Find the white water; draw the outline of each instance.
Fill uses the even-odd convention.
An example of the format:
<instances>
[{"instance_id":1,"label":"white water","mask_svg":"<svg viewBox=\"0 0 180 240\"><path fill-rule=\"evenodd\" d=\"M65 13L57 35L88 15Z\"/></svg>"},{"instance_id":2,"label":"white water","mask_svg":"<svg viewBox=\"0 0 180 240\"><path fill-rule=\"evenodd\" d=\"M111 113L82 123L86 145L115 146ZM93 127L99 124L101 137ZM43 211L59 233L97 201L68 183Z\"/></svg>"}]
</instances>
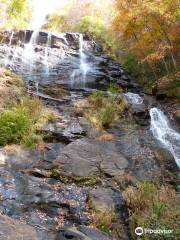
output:
<instances>
[{"instance_id":1,"label":"white water","mask_svg":"<svg viewBox=\"0 0 180 240\"><path fill-rule=\"evenodd\" d=\"M8 46L8 52L6 57L4 61L5 68L6 67L7 67L8 64L10 60L9 58L10 58L11 49L12 41L14 34L13 30L11 33L11 34Z\"/></svg>"},{"instance_id":2,"label":"white water","mask_svg":"<svg viewBox=\"0 0 180 240\"><path fill-rule=\"evenodd\" d=\"M57 35L59 36L59 37L63 39L66 45L70 45L69 44L66 38L64 33L61 33Z\"/></svg>"},{"instance_id":3,"label":"white water","mask_svg":"<svg viewBox=\"0 0 180 240\"><path fill-rule=\"evenodd\" d=\"M37 44L37 39L39 35L39 31L38 30L34 30L31 36L31 38L29 42L30 43L25 44L24 51L24 53L22 57L22 61L26 62L25 63L29 68L29 74L33 76L33 72L34 68L36 68L35 60L36 56L35 50L34 50L36 42ZM37 93L38 93L38 82L37 84L35 80L35 84ZM27 83L27 89L29 92L29 80Z\"/></svg>"},{"instance_id":4,"label":"white water","mask_svg":"<svg viewBox=\"0 0 180 240\"><path fill-rule=\"evenodd\" d=\"M86 81L86 76L89 69L89 67L86 60L86 55L84 53L83 49L84 43L83 38L83 34L79 34L79 41L80 49L79 47L80 59L80 69L83 75L83 81L85 85Z\"/></svg>"},{"instance_id":5,"label":"white water","mask_svg":"<svg viewBox=\"0 0 180 240\"><path fill-rule=\"evenodd\" d=\"M132 104L142 104L143 102L143 98L139 96L141 95L137 94L134 93L129 92L127 92L129 93L125 93L124 95L128 102Z\"/></svg>"},{"instance_id":6,"label":"white water","mask_svg":"<svg viewBox=\"0 0 180 240\"><path fill-rule=\"evenodd\" d=\"M24 51L25 55L24 53L25 61L26 61L31 65L33 65L34 61L35 55L34 47L37 42L37 39L39 35L39 31L38 30L34 30L31 36L31 38L29 42L30 43L25 44L25 53Z\"/></svg>"},{"instance_id":7,"label":"white water","mask_svg":"<svg viewBox=\"0 0 180 240\"><path fill-rule=\"evenodd\" d=\"M76 84L81 83L81 86L82 84L84 88L86 85L86 77L89 70L89 66L87 62L87 58L84 52L84 45L83 34L78 34L79 45L79 49L80 63L79 69L75 69L72 74L71 77L71 82L72 88L76 83L78 83Z\"/></svg>"},{"instance_id":8,"label":"white water","mask_svg":"<svg viewBox=\"0 0 180 240\"><path fill-rule=\"evenodd\" d=\"M52 34L50 33L48 33L46 46L45 51L45 56L44 60L45 64L45 71L46 75L49 75L49 63L48 58L49 52L49 48L51 48L51 44Z\"/></svg>"},{"instance_id":9,"label":"white water","mask_svg":"<svg viewBox=\"0 0 180 240\"><path fill-rule=\"evenodd\" d=\"M169 121L165 114L160 110L157 108L152 108L150 109L151 123L151 130L155 138L159 140L163 146L171 152L178 166L179 168L180 166L180 134L175 131L175 130L171 128Z\"/></svg>"}]
</instances>

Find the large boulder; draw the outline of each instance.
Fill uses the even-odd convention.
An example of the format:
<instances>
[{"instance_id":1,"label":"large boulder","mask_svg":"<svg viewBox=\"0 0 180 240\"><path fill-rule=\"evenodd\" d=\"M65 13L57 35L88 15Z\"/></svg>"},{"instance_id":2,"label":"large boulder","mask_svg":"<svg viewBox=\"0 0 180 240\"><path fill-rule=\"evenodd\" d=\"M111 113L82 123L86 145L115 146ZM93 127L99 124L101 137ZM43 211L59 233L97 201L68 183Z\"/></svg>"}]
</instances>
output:
<instances>
[{"instance_id":1,"label":"large boulder","mask_svg":"<svg viewBox=\"0 0 180 240\"><path fill-rule=\"evenodd\" d=\"M5 240L5 239L12 240L21 240L19 239L28 240L38 240L37 234L35 229L33 227L29 226L22 222L17 220L11 219L10 217L3 215L0 214L0 239Z\"/></svg>"},{"instance_id":2,"label":"large boulder","mask_svg":"<svg viewBox=\"0 0 180 240\"><path fill-rule=\"evenodd\" d=\"M61 169L70 174L77 176L88 176L97 175L101 173L110 176L114 176L118 174L123 170L125 170L128 166L128 162L124 156L119 152L113 142L100 142L83 138L72 143L68 145L63 149L62 153L58 156L56 161L60 163Z\"/></svg>"}]
</instances>

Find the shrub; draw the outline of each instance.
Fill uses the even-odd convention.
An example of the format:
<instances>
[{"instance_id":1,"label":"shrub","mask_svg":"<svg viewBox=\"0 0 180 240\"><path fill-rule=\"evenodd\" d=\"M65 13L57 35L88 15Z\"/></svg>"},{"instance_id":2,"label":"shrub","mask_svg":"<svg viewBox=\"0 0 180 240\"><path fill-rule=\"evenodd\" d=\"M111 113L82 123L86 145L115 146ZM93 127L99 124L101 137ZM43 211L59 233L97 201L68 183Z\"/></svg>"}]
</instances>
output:
<instances>
[{"instance_id":1,"label":"shrub","mask_svg":"<svg viewBox=\"0 0 180 240\"><path fill-rule=\"evenodd\" d=\"M113 122L117 120L121 117L126 105L122 97L108 97L104 96L102 92L96 92L89 96L88 100L90 105L90 109L85 112L85 116L93 125L99 129L108 128Z\"/></svg>"},{"instance_id":2,"label":"shrub","mask_svg":"<svg viewBox=\"0 0 180 240\"><path fill-rule=\"evenodd\" d=\"M113 229L113 223L115 223L117 218L116 214L112 211L108 210L110 211L102 212L95 212L94 216L95 222L96 227L102 231L107 233L111 233Z\"/></svg>"},{"instance_id":3,"label":"shrub","mask_svg":"<svg viewBox=\"0 0 180 240\"><path fill-rule=\"evenodd\" d=\"M118 84L114 83L110 83L110 84L107 90L111 93L113 94L117 94L122 93L122 89L120 88Z\"/></svg>"},{"instance_id":4,"label":"shrub","mask_svg":"<svg viewBox=\"0 0 180 240\"><path fill-rule=\"evenodd\" d=\"M124 58L123 67L126 71L133 73L136 75L139 74L139 65L137 59L131 54L128 55Z\"/></svg>"},{"instance_id":5,"label":"shrub","mask_svg":"<svg viewBox=\"0 0 180 240\"><path fill-rule=\"evenodd\" d=\"M170 185L162 186L156 186L155 184L148 182L138 183L137 187L129 187L124 191L123 195L125 199L127 206L129 210L129 223L132 239L137 239L134 233L135 227L141 226L142 228L167 230L172 229L174 233L165 235L146 235L141 237L146 240L153 239L179 239L178 237L180 233L178 230L179 206L179 200L178 195L175 191Z\"/></svg>"},{"instance_id":6,"label":"shrub","mask_svg":"<svg viewBox=\"0 0 180 240\"><path fill-rule=\"evenodd\" d=\"M27 115L25 115L23 111L20 111L16 109L14 110L9 110L4 112L0 114L0 145L3 145L13 143L17 144L21 143L24 137L25 136L29 135L32 129L32 123L30 119L29 119Z\"/></svg>"},{"instance_id":7,"label":"shrub","mask_svg":"<svg viewBox=\"0 0 180 240\"><path fill-rule=\"evenodd\" d=\"M104 99L104 95L103 92L99 91L97 91L93 93L89 96L88 100L90 104L94 107L102 107Z\"/></svg>"},{"instance_id":8,"label":"shrub","mask_svg":"<svg viewBox=\"0 0 180 240\"><path fill-rule=\"evenodd\" d=\"M37 134L37 130L43 125L50 120L53 120L55 116L52 112L43 107L41 100L37 98L25 97L21 99L20 103L15 103L14 105L10 110L6 110L0 114L0 145L13 144L24 144L29 147L40 141L43 137L41 135Z\"/></svg>"}]
</instances>

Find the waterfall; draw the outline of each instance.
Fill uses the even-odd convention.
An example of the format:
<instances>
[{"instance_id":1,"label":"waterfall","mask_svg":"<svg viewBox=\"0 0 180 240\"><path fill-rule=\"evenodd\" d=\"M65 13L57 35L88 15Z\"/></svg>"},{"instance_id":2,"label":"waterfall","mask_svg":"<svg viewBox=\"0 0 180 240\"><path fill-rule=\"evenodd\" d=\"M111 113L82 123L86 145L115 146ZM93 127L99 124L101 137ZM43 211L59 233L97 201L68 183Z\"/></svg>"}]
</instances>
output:
<instances>
[{"instance_id":1,"label":"waterfall","mask_svg":"<svg viewBox=\"0 0 180 240\"><path fill-rule=\"evenodd\" d=\"M31 77L32 78L30 79L35 81L36 90L38 93L38 87L37 89L38 83L37 85L36 79L33 79L33 72L35 67L36 69L35 58L36 54L34 48L34 47L37 42L38 36L39 36L39 32L38 30L34 30L31 36L29 43L25 44L24 52L23 57L23 59L22 59L25 63L29 69L29 73ZM29 82L30 78L27 82L27 88L29 92Z\"/></svg>"},{"instance_id":2,"label":"waterfall","mask_svg":"<svg viewBox=\"0 0 180 240\"><path fill-rule=\"evenodd\" d=\"M124 94L124 95L128 102L132 104L142 104L143 102L143 98L138 94L133 93L129 92L127 93Z\"/></svg>"},{"instance_id":3,"label":"waterfall","mask_svg":"<svg viewBox=\"0 0 180 240\"><path fill-rule=\"evenodd\" d=\"M87 58L84 52L84 45L83 34L78 34L79 46L79 52L80 62L79 69L75 69L72 74L71 77L71 83L72 87L77 84L81 83L81 86L82 84L84 88L86 85L86 77L88 70L89 72L89 67L87 62Z\"/></svg>"},{"instance_id":4,"label":"waterfall","mask_svg":"<svg viewBox=\"0 0 180 240\"><path fill-rule=\"evenodd\" d=\"M5 67L7 67L9 63L9 59L11 55L11 49L12 41L14 34L13 30L11 33L11 34L8 46L8 52L6 58L4 59L4 63Z\"/></svg>"},{"instance_id":5,"label":"waterfall","mask_svg":"<svg viewBox=\"0 0 180 240\"><path fill-rule=\"evenodd\" d=\"M83 34L79 34L79 44L80 48L79 46L80 60L80 69L82 73L83 77L83 79L84 85L86 82L86 76L89 69L88 65L86 61L86 55L84 53L83 46L84 48Z\"/></svg>"},{"instance_id":6,"label":"waterfall","mask_svg":"<svg viewBox=\"0 0 180 240\"><path fill-rule=\"evenodd\" d=\"M40 31L37 30L33 31L33 32L30 39L29 43L25 44L25 60L29 60L27 61L32 65L33 65L35 52L34 49L34 45L37 43L37 39L39 35L39 32Z\"/></svg>"},{"instance_id":7,"label":"waterfall","mask_svg":"<svg viewBox=\"0 0 180 240\"><path fill-rule=\"evenodd\" d=\"M151 123L151 130L153 134L153 136L161 142L161 144L171 152L178 166L179 168L180 166L180 134L175 131L175 130L171 128L169 121L165 115L162 111L156 108L152 108L150 109Z\"/></svg>"},{"instance_id":8,"label":"waterfall","mask_svg":"<svg viewBox=\"0 0 180 240\"><path fill-rule=\"evenodd\" d=\"M49 48L51 48L51 37L52 37L51 33L48 33L47 37L47 41L45 49L45 55L44 59L45 65L45 72L48 77L49 74L49 64L48 60Z\"/></svg>"}]
</instances>

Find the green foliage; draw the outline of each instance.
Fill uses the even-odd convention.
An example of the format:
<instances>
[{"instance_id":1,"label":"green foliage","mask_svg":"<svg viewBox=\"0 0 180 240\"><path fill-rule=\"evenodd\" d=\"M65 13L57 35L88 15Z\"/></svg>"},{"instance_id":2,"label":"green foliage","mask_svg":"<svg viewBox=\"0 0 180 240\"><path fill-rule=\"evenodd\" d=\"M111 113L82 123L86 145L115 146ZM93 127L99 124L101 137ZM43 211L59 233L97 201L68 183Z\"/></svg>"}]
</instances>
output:
<instances>
[{"instance_id":1,"label":"green foliage","mask_svg":"<svg viewBox=\"0 0 180 240\"><path fill-rule=\"evenodd\" d=\"M179 99L180 99L180 77L178 76L176 77L168 84L167 85L165 88L168 94L167 95L174 98Z\"/></svg>"},{"instance_id":2,"label":"green foliage","mask_svg":"<svg viewBox=\"0 0 180 240\"><path fill-rule=\"evenodd\" d=\"M82 32L87 32L92 34L97 37L101 35L105 30L105 26L103 20L100 18L99 18L92 16L84 16L78 24L78 28L81 29Z\"/></svg>"},{"instance_id":3,"label":"green foliage","mask_svg":"<svg viewBox=\"0 0 180 240\"><path fill-rule=\"evenodd\" d=\"M128 54L124 59L123 62L123 66L126 71L133 73L137 75L138 73L139 65L137 60L132 54Z\"/></svg>"},{"instance_id":4,"label":"green foliage","mask_svg":"<svg viewBox=\"0 0 180 240\"><path fill-rule=\"evenodd\" d=\"M66 16L58 14L54 13L56 14L53 14L48 16L48 20L46 24L42 27L45 29L47 29L53 31L59 31L62 27L62 26L64 23Z\"/></svg>"},{"instance_id":5,"label":"green foliage","mask_svg":"<svg viewBox=\"0 0 180 240\"><path fill-rule=\"evenodd\" d=\"M122 88L120 88L120 86L116 83L112 82L112 84L111 82L107 90L111 93L113 94L117 94L122 93Z\"/></svg>"},{"instance_id":6,"label":"green foliage","mask_svg":"<svg viewBox=\"0 0 180 240\"><path fill-rule=\"evenodd\" d=\"M23 111L20 111L16 109L14 110L9 110L4 112L0 114L0 145L4 145L12 143L18 144L22 142L25 136L29 135L32 130L32 123L28 117L29 116L25 115Z\"/></svg>"},{"instance_id":7,"label":"green foliage","mask_svg":"<svg viewBox=\"0 0 180 240\"><path fill-rule=\"evenodd\" d=\"M28 23L30 20L32 11L32 7L29 0L8 0L6 1L2 1L0 2L0 6L3 10L3 13L0 13L1 21L2 19L1 29L21 29L27 27Z\"/></svg>"},{"instance_id":8,"label":"green foliage","mask_svg":"<svg viewBox=\"0 0 180 240\"><path fill-rule=\"evenodd\" d=\"M145 240L156 239L179 239L178 237L180 233L178 229L178 225L179 213L180 210L178 200L178 195L174 189L170 185L162 186L158 186L150 182L142 182L137 185L137 187L129 187L125 190L123 194L130 214L129 220L129 224L132 237L132 239L137 239L134 233L134 229L138 226L144 228L158 230L156 229L167 230L171 229L174 231L170 234L164 235L155 235L147 234L141 238Z\"/></svg>"},{"instance_id":9,"label":"green foliage","mask_svg":"<svg viewBox=\"0 0 180 240\"><path fill-rule=\"evenodd\" d=\"M113 211L107 211L102 213L100 212L96 212L95 215L96 227L102 231L107 233L110 234L112 233L113 227L113 223L116 223L117 216L116 215Z\"/></svg>"},{"instance_id":10,"label":"green foliage","mask_svg":"<svg viewBox=\"0 0 180 240\"><path fill-rule=\"evenodd\" d=\"M25 98L22 98L20 103L15 103L13 107L11 107L11 109L3 111L0 115L0 145L13 144L24 144L29 147L34 145L36 143L41 140L42 136L37 134L37 130L43 125L51 118L52 120L52 113L43 108L41 101L37 98L23 97Z\"/></svg>"},{"instance_id":11,"label":"green foliage","mask_svg":"<svg viewBox=\"0 0 180 240\"><path fill-rule=\"evenodd\" d=\"M90 109L89 109L85 112L85 116L93 125L99 129L108 128L115 121L122 117L122 113L123 113L126 106L126 105L124 101L121 97L108 97L104 96L102 92L97 91L90 96L89 96L88 100L90 105Z\"/></svg>"}]
</instances>

